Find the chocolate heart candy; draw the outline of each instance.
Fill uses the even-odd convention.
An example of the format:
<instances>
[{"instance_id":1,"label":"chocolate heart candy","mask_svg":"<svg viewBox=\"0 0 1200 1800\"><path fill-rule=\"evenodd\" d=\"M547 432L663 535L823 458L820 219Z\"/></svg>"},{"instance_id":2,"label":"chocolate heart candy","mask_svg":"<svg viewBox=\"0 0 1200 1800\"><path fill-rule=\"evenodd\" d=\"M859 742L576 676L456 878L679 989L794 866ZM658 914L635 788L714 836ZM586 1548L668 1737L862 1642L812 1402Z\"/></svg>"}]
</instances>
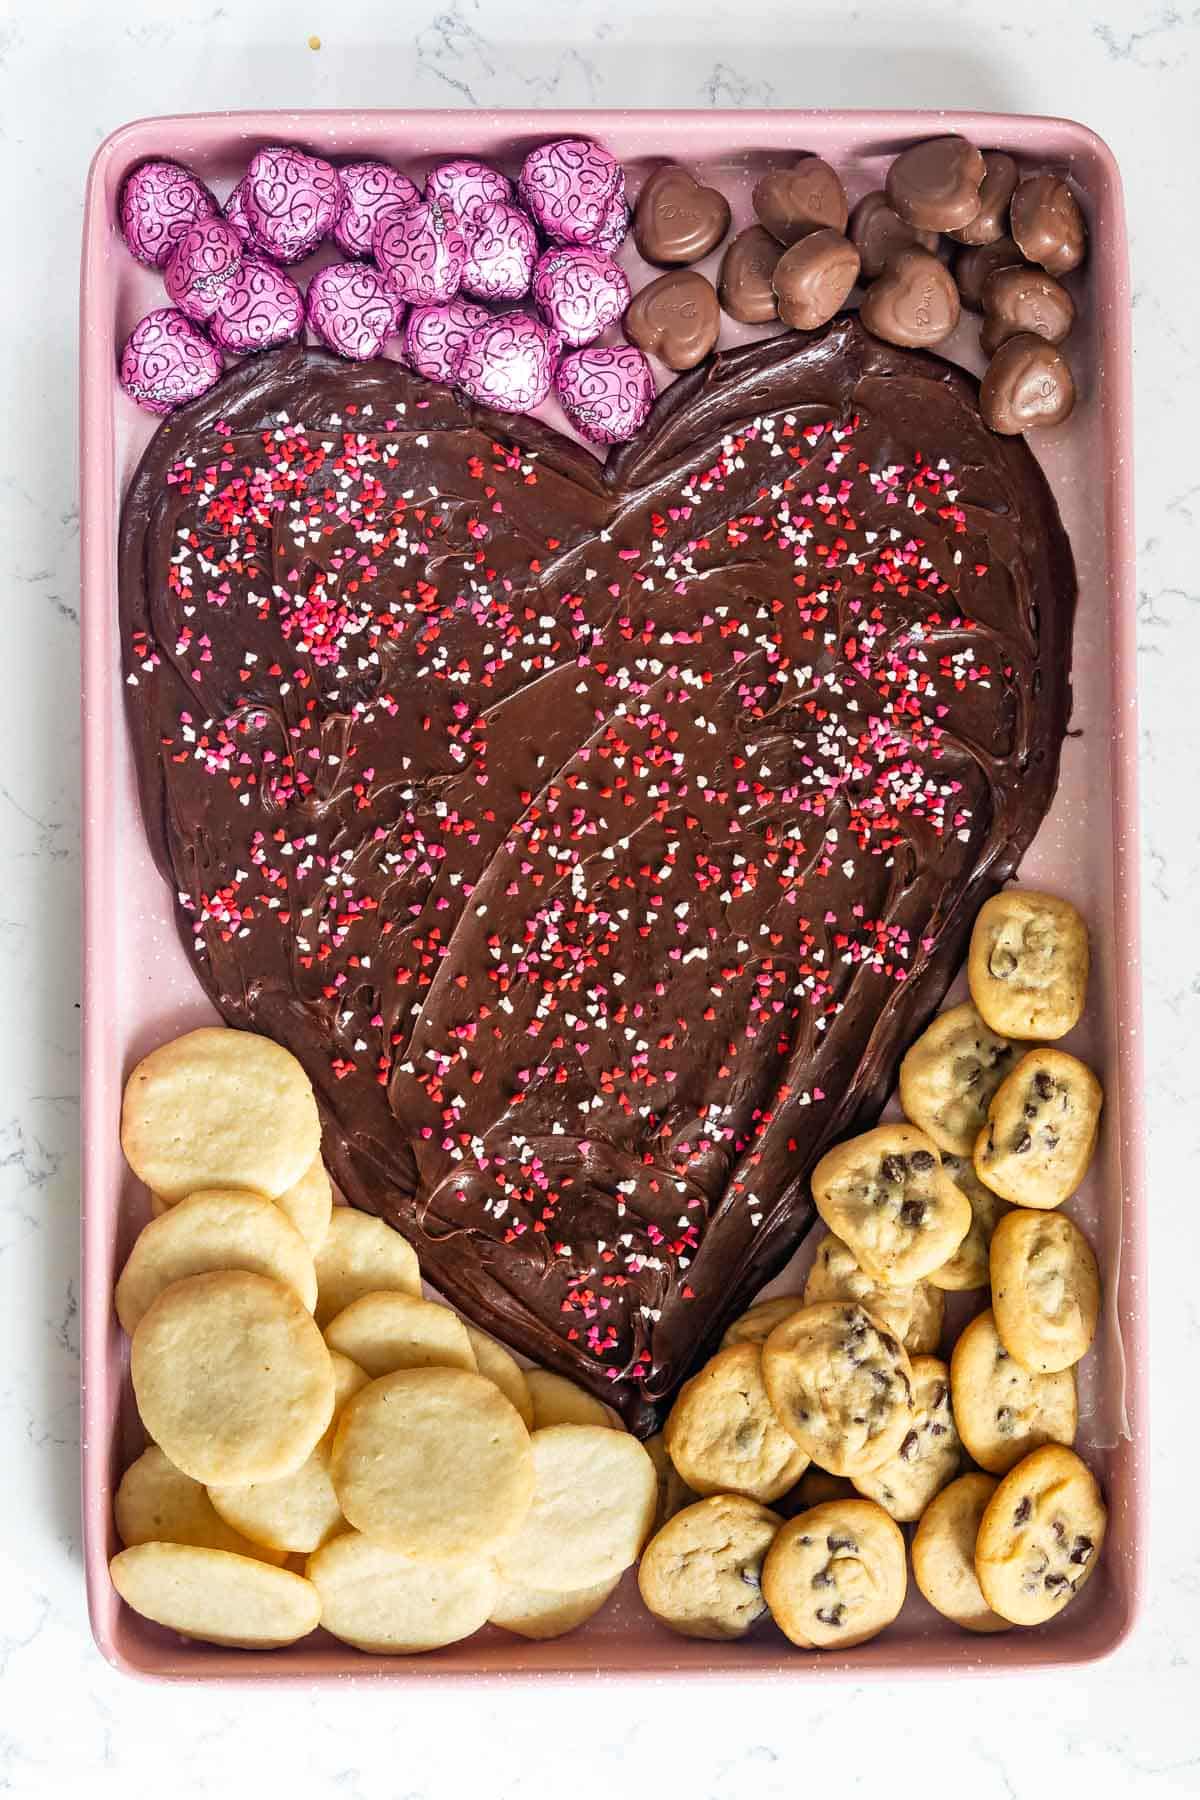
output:
<instances>
[{"instance_id":1,"label":"chocolate heart candy","mask_svg":"<svg viewBox=\"0 0 1200 1800\"><path fill-rule=\"evenodd\" d=\"M862 276L867 280L873 280L880 275L890 258L902 250L916 245L934 253L938 246L938 233L916 228L900 218L890 206L882 190L876 190L869 193L858 202L850 216L849 237L859 253Z\"/></svg>"},{"instance_id":2,"label":"chocolate heart candy","mask_svg":"<svg viewBox=\"0 0 1200 1800\"><path fill-rule=\"evenodd\" d=\"M1076 394L1073 376L1062 350L1039 337L1025 332L1007 340L993 355L980 389L980 412L989 428L1002 435L1018 435L1028 430L1062 423L1074 409Z\"/></svg>"},{"instance_id":3,"label":"chocolate heart candy","mask_svg":"<svg viewBox=\"0 0 1200 1800\"><path fill-rule=\"evenodd\" d=\"M818 157L808 155L789 169L769 171L754 188L752 202L756 215L768 232L783 245L791 245L809 233L825 227L844 234L848 218L847 200L841 180L831 166Z\"/></svg>"},{"instance_id":4,"label":"chocolate heart candy","mask_svg":"<svg viewBox=\"0 0 1200 1800\"><path fill-rule=\"evenodd\" d=\"M982 154L962 136L952 135L924 141L901 153L890 166L886 180L886 196L894 211L909 223L927 230L954 231L968 224L980 211L980 187L986 171Z\"/></svg>"},{"instance_id":5,"label":"chocolate heart candy","mask_svg":"<svg viewBox=\"0 0 1200 1800\"><path fill-rule=\"evenodd\" d=\"M991 244L964 249L955 256L953 271L963 305L975 311L982 310L982 290L989 276L998 269L1014 266L1025 266L1016 245L1010 237L1003 237Z\"/></svg>"},{"instance_id":6,"label":"chocolate heart candy","mask_svg":"<svg viewBox=\"0 0 1200 1800\"><path fill-rule=\"evenodd\" d=\"M1075 306L1070 294L1054 277L1039 269L1018 266L997 270L985 282L982 298L985 317L980 339L983 350L990 356L1008 339L1021 333L1030 333L1057 345L1067 337L1075 321Z\"/></svg>"},{"instance_id":7,"label":"chocolate heart candy","mask_svg":"<svg viewBox=\"0 0 1200 1800\"><path fill-rule=\"evenodd\" d=\"M960 317L960 299L953 278L938 258L923 250L915 248L900 252L867 290L859 310L863 324L878 337L900 346L925 348L939 343L952 332Z\"/></svg>"},{"instance_id":8,"label":"chocolate heart candy","mask_svg":"<svg viewBox=\"0 0 1200 1800\"><path fill-rule=\"evenodd\" d=\"M637 204L633 229L638 249L647 261L661 265L686 264L699 260L717 245L728 230L731 216L728 203L718 190L699 185L688 171L675 164L656 170L643 185Z\"/></svg>"},{"instance_id":9,"label":"chocolate heart candy","mask_svg":"<svg viewBox=\"0 0 1200 1800\"><path fill-rule=\"evenodd\" d=\"M1028 178L1020 183L1013 196L1010 211L1012 237L1026 259L1040 265L1053 275L1060 275L1075 269L1084 260L1086 229L1081 211L1067 183L1058 177L1045 174Z\"/></svg>"},{"instance_id":10,"label":"chocolate heart candy","mask_svg":"<svg viewBox=\"0 0 1200 1800\"><path fill-rule=\"evenodd\" d=\"M730 316L744 323L762 324L779 317L773 285L774 271L782 253L780 245L762 225L747 227L737 234L726 249L721 265L718 288L721 305Z\"/></svg>"},{"instance_id":11,"label":"chocolate heart candy","mask_svg":"<svg viewBox=\"0 0 1200 1800\"><path fill-rule=\"evenodd\" d=\"M624 330L627 337L643 351L656 355L670 368L679 372L694 367L714 348L720 331L720 306L710 281L694 270L681 270L665 273L639 291L625 313Z\"/></svg>"},{"instance_id":12,"label":"chocolate heart candy","mask_svg":"<svg viewBox=\"0 0 1200 1800\"><path fill-rule=\"evenodd\" d=\"M844 303L858 277L860 262L858 251L844 235L831 229L822 229L806 235L785 251L775 269L774 286L782 321L795 328L811 331L828 322Z\"/></svg>"},{"instance_id":13,"label":"chocolate heart candy","mask_svg":"<svg viewBox=\"0 0 1200 1800\"><path fill-rule=\"evenodd\" d=\"M1005 153L992 151L983 153L985 175L979 190L980 210L969 223L949 232L950 236L960 243L972 246L982 246L998 241L1006 235L1010 202L1019 178L1019 171L1015 159Z\"/></svg>"}]
</instances>

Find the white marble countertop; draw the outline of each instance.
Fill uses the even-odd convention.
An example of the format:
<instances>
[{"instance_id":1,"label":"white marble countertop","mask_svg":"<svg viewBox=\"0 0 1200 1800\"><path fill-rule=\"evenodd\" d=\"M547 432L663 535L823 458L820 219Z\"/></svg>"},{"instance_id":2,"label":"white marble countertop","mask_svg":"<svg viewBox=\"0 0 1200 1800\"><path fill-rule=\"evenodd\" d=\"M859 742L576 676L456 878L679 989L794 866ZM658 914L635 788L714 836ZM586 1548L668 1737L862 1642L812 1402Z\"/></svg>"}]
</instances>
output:
<instances>
[{"instance_id":1,"label":"white marble countertop","mask_svg":"<svg viewBox=\"0 0 1200 1800\"><path fill-rule=\"evenodd\" d=\"M1191 458L1200 399L1196 169L1200 147L1200 9L1190 0L928 0L918 9L869 0L814 7L764 0L569 0L414 0L386 7L363 0L263 0L246 4L4 0L0 7L0 133L6 196L7 275L0 279L0 507L12 565L3 603L13 634L0 766L0 973L5 1012L0 1088L0 1789L22 1795L175 1793L232 1800L265 1789L289 1796L542 1796L579 1787L598 1793L657 1791L760 1800L803 1792L1025 1796L1058 1790L1135 1796L1200 1790L1200 1551L1195 1523L1200 1474L1192 1359L1200 1357L1197 1057L1200 981L1196 926L1200 847L1195 799L1200 583L1194 564L1200 481ZM76 284L82 183L92 150L114 125L146 113L265 106L799 106L973 107L1075 115L1108 139L1124 169L1132 228L1137 359L1137 466L1155 1417L1151 1594L1143 1627L1117 1659L1083 1671L1006 1681L780 1688L518 1690L473 1698L409 1692L148 1688L117 1677L93 1648L84 1608L77 1487L78 1025L77 537L75 459Z\"/></svg>"}]
</instances>

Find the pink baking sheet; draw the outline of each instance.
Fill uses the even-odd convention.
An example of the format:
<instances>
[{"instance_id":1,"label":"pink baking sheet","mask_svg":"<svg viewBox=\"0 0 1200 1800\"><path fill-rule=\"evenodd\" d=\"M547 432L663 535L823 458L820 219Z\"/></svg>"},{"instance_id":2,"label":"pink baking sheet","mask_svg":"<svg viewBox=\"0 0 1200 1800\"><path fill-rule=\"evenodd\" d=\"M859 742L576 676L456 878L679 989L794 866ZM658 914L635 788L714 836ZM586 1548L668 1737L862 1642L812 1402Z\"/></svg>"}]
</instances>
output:
<instances>
[{"instance_id":1,"label":"pink baking sheet","mask_svg":"<svg viewBox=\"0 0 1200 1800\"><path fill-rule=\"evenodd\" d=\"M118 1669L149 1678L420 1681L666 1675L793 1679L1022 1669L1087 1662L1112 1651L1130 1631L1144 1587L1147 1474L1145 1250L1139 941L1128 247L1119 174L1109 149L1081 124L1037 117L907 112L379 113L216 114L142 121L117 130L98 150L89 175L84 231L81 316L82 642L84 778L83 1375L83 1495L88 1601L97 1644ZM1077 901L1091 923L1095 959L1086 1019L1066 1043L1098 1068L1107 1096L1100 1147L1088 1183L1069 1209L1091 1235L1105 1279L1107 1306L1097 1342L1082 1368L1080 1450L1103 1482L1111 1512L1109 1543L1097 1574L1063 1618L1039 1630L978 1638L955 1630L912 1590L899 1621L878 1639L840 1656L798 1652L769 1624L732 1646L681 1640L641 1609L633 1578L590 1625L561 1640L532 1644L492 1629L432 1656L390 1659L362 1655L319 1633L287 1651L235 1652L194 1644L142 1620L119 1602L108 1580L114 1485L143 1442L129 1387L126 1346L111 1311L112 1279L147 1213L146 1196L122 1162L117 1133L121 1087L131 1064L157 1042L213 1016L175 936L170 895L150 859L140 821L124 721L117 627L116 534L121 494L155 423L116 389L116 348L140 314L163 301L159 278L133 263L112 224L124 174L147 155L184 159L223 197L259 145L290 140L332 157L382 155L419 179L433 160L479 153L513 172L532 144L581 131L603 140L628 167L632 191L661 159L681 159L729 195L737 228L751 220L750 189L763 168L811 150L836 164L853 199L881 183L887 160L910 141L951 130L1069 174L1087 211L1092 253L1075 289L1081 317L1070 346L1081 398L1070 423L1035 440L1072 539L1081 578L1074 667L1075 708L1056 802L1020 873ZM944 353L978 371L977 322L968 315ZM620 253L636 287L651 274L630 243ZM763 334L724 320L722 344ZM775 1287L793 1286L806 1252Z\"/></svg>"}]
</instances>

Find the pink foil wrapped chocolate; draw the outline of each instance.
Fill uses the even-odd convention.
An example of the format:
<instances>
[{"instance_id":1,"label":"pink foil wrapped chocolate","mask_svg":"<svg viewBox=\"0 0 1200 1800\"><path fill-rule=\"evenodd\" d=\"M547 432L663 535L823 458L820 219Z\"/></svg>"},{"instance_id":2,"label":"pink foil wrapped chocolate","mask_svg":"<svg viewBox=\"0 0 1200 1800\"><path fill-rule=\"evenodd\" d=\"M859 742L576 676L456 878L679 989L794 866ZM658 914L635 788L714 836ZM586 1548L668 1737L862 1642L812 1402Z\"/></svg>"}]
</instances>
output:
<instances>
[{"instance_id":1,"label":"pink foil wrapped chocolate","mask_svg":"<svg viewBox=\"0 0 1200 1800\"><path fill-rule=\"evenodd\" d=\"M609 325L619 320L631 300L630 286L622 268L606 253L589 246L566 246L548 249L537 262L533 280L533 299L542 318L556 330L567 345L578 346L593 341Z\"/></svg>"},{"instance_id":2,"label":"pink foil wrapped chocolate","mask_svg":"<svg viewBox=\"0 0 1200 1800\"><path fill-rule=\"evenodd\" d=\"M550 391L560 347L558 336L546 325L518 311L492 317L470 331L458 357L454 380L475 401L507 412L527 412L539 405Z\"/></svg>"},{"instance_id":3,"label":"pink foil wrapped chocolate","mask_svg":"<svg viewBox=\"0 0 1200 1800\"><path fill-rule=\"evenodd\" d=\"M482 206L495 202L510 202L513 194L512 184L503 174L488 165L469 159L457 159L434 168L426 178L424 198L429 202L437 201L446 205L465 223L470 221Z\"/></svg>"},{"instance_id":4,"label":"pink foil wrapped chocolate","mask_svg":"<svg viewBox=\"0 0 1200 1800\"><path fill-rule=\"evenodd\" d=\"M381 213L389 207L412 204L422 197L416 185L396 169L381 161L359 161L342 166L339 170L342 187L342 198L333 225L333 238L342 251L353 257L368 258L373 254L374 233Z\"/></svg>"},{"instance_id":5,"label":"pink foil wrapped chocolate","mask_svg":"<svg viewBox=\"0 0 1200 1800\"><path fill-rule=\"evenodd\" d=\"M525 160L518 183L518 197L551 242L571 244L592 244L609 222L611 206L623 182L621 167L604 147L582 138L563 139L533 150Z\"/></svg>"},{"instance_id":6,"label":"pink foil wrapped chocolate","mask_svg":"<svg viewBox=\"0 0 1200 1800\"><path fill-rule=\"evenodd\" d=\"M373 244L376 261L400 300L415 304L430 304L453 299L459 290L468 247L457 215L441 201L421 202L386 210L378 220Z\"/></svg>"},{"instance_id":7,"label":"pink foil wrapped chocolate","mask_svg":"<svg viewBox=\"0 0 1200 1800\"><path fill-rule=\"evenodd\" d=\"M244 176L228 196L222 208L222 216L238 235L245 247L253 247L254 232L246 210L247 180Z\"/></svg>"},{"instance_id":8,"label":"pink foil wrapped chocolate","mask_svg":"<svg viewBox=\"0 0 1200 1800\"><path fill-rule=\"evenodd\" d=\"M387 339L398 329L402 309L379 272L373 267L353 260L322 267L310 280L306 298L306 319L312 331L328 348L349 359L365 360L378 355Z\"/></svg>"},{"instance_id":9,"label":"pink foil wrapped chocolate","mask_svg":"<svg viewBox=\"0 0 1200 1800\"><path fill-rule=\"evenodd\" d=\"M143 408L155 414L168 414L180 405L203 395L214 386L224 365L220 353L201 330L177 309L164 307L151 311L137 323L123 347L119 365L119 378L122 388Z\"/></svg>"},{"instance_id":10,"label":"pink foil wrapped chocolate","mask_svg":"<svg viewBox=\"0 0 1200 1800\"><path fill-rule=\"evenodd\" d=\"M409 313L403 337L404 360L417 372L429 380L449 384L453 382L467 338L475 327L486 325L491 317L485 308L466 301L457 300L441 304L414 308Z\"/></svg>"},{"instance_id":11,"label":"pink foil wrapped chocolate","mask_svg":"<svg viewBox=\"0 0 1200 1800\"><path fill-rule=\"evenodd\" d=\"M297 283L269 260L247 251L235 276L225 290L209 327L213 340L226 352L242 355L270 349L299 337L304 327L305 299Z\"/></svg>"},{"instance_id":12,"label":"pink foil wrapped chocolate","mask_svg":"<svg viewBox=\"0 0 1200 1800\"><path fill-rule=\"evenodd\" d=\"M608 210L595 239L595 247L612 254L618 249L628 233L631 220L631 213L625 190L624 176L622 172L618 189L611 200Z\"/></svg>"},{"instance_id":13,"label":"pink foil wrapped chocolate","mask_svg":"<svg viewBox=\"0 0 1200 1800\"><path fill-rule=\"evenodd\" d=\"M219 218L209 218L194 224L179 239L165 267L164 282L169 298L188 318L204 324L211 319L241 263L243 252L242 240L231 225Z\"/></svg>"},{"instance_id":14,"label":"pink foil wrapped chocolate","mask_svg":"<svg viewBox=\"0 0 1200 1800\"><path fill-rule=\"evenodd\" d=\"M537 232L528 216L518 208L502 201L493 201L479 207L464 226L469 245L462 272L462 291L472 296L485 299L519 299L528 292L538 249Z\"/></svg>"},{"instance_id":15,"label":"pink foil wrapped chocolate","mask_svg":"<svg viewBox=\"0 0 1200 1800\"><path fill-rule=\"evenodd\" d=\"M330 163L289 146L272 146L258 151L252 158L245 177L244 211L254 234L255 248L284 265L297 262L309 255L330 232L341 200L341 182L337 171Z\"/></svg>"},{"instance_id":16,"label":"pink foil wrapped chocolate","mask_svg":"<svg viewBox=\"0 0 1200 1800\"><path fill-rule=\"evenodd\" d=\"M644 421L654 401L656 389L650 365L640 350L630 346L605 347L594 346L569 352L562 358L555 376L555 391L568 417L582 436L597 444L611 444L626 441L634 435Z\"/></svg>"},{"instance_id":17,"label":"pink foil wrapped chocolate","mask_svg":"<svg viewBox=\"0 0 1200 1800\"><path fill-rule=\"evenodd\" d=\"M213 194L194 174L175 161L159 159L145 162L132 171L123 185L118 208L119 225L127 247L138 261L150 267L163 267L179 239L196 222L219 215L219 206Z\"/></svg>"}]
</instances>

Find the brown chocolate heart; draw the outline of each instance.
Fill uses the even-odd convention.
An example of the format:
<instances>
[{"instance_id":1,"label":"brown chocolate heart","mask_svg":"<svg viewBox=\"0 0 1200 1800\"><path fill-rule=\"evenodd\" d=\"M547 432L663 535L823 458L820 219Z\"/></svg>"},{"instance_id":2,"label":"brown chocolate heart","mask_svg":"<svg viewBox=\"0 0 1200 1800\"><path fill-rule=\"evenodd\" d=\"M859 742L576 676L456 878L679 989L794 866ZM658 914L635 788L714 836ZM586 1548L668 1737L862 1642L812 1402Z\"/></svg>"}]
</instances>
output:
<instances>
[{"instance_id":1,"label":"brown chocolate heart","mask_svg":"<svg viewBox=\"0 0 1200 1800\"><path fill-rule=\"evenodd\" d=\"M1062 423L1074 409L1076 393L1072 371L1061 349L1030 333L1009 338L995 353L984 376L980 391L980 413L990 429L1006 437Z\"/></svg>"},{"instance_id":2,"label":"brown chocolate heart","mask_svg":"<svg viewBox=\"0 0 1200 1800\"><path fill-rule=\"evenodd\" d=\"M937 257L915 247L901 252L889 262L883 273L867 290L860 307L861 322L873 333L887 342L912 348L926 348L938 344L953 331L960 317L960 298L952 276Z\"/></svg>"},{"instance_id":3,"label":"brown chocolate heart","mask_svg":"<svg viewBox=\"0 0 1200 1800\"><path fill-rule=\"evenodd\" d=\"M826 324L843 305L856 281L860 265L858 252L846 237L830 228L806 234L785 252L776 267L773 280L781 319L794 328L812 330Z\"/></svg>"},{"instance_id":4,"label":"brown chocolate heart","mask_svg":"<svg viewBox=\"0 0 1200 1800\"><path fill-rule=\"evenodd\" d=\"M904 221L892 210L882 190L876 190L864 196L856 205L849 219L849 237L859 252L862 277L870 282L880 275L889 260L900 251L915 245L932 253L937 250L939 240L937 232L920 230Z\"/></svg>"},{"instance_id":5,"label":"brown chocolate heart","mask_svg":"<svg viewBox=\"0 0 1200 1800\"><path fill-rule=\"evenodd\" d=\"M657 356L673 370L683 371L694 367L715 348L720 328L720 309L715 290L704 276L691 269L666 272L638 292L624 315L624 334L644 351Z\"/></svg>"},{"instance_id":6,"label":"brown chocolate heart","mask_svg":"<svg viewBox=\"0 0 1200 1800\"><path fill-rule=\"evenodd\" d=\"M985 354L990 356L1010 337L1026 332L1040 337L1052 344L1061 344L1072 328L1076 316L1074 302L1063 285L1043 270L1019 266L1004 268L993 273L985 283L982 296L984 319L980 341Z\"/></svg>"},{"instance_id":7,"label":"brown chocolate heart","mask_svg":"<svg viewBox=\"0 0 1200 1800\"><path fill-rule=\"evenodd\" d=\"M961 136L951 135L924 141L901 153L889 167L885 185L887 200L901 218L922 229L954 231L968 224L980 211L980 188L985 172L984 159L978 150Z\"/></svg>"},{"instance_id":8,"label":"brown chocolate heart","mask_svg":"<svg viewBox=\"0 0 1200 1800\"><path fill-rule=\"evenodd\" d=\"M1026 259L1040 265L1053 275L1068 273L1083 261L1086 243L1086 229L1081 210L1066 180L1045 174L1028 178L1020 183L1013 196L1010 211L1012 236Z\"/></svg>"},{"instance_id":9,"label":"brown chocolate heart","mask_svg":"<svg viewBox=\"0 0 1200 1800\"><path fill-rule=\"evenodd\" d=\"M985 172L979 191L980 209L968 223L947 233L958 242L970 246L983 246L1003 239L1008 229L1009 206L1020 174L1014 158L1002 152L983 152Z\"/></svg>"},{"instance_id":10,"label":"brown chocolate heart","mask_svg":"<svg viewBox=\"0 0 1200 1800\"><path fill-rule=\"evenodd\" d=\"M994 243L960 250L953 263L953 272L963 305L975 311L982 310L982 292L988 277L998 269L1014 266L1023 266L1020 252L1011 238L1003 237Z\"/></svg>"},{"instance_id":11,"label":"brown chocolate heart","mask_svg":"<svg viewBox=\"0 0 1200 1800\"><path fill-rule=\"evenodd\" d=\"M689 264L700 259L715 247L728 231L731 217L728 203L717 189L701 186L687 170L675 164L656 170L643 185L635 211L634 234L639 251L646 260L657 265Z\"/></svg>"},{"instance_id":12,"label":"brown chocolate heart","mask_svg":"<svg viewBox=\"0 0 1200 1800\"><path fill-rule=\"evenodd\" d=\"M780 244L759 224L738 233L729 244L722 260L719 279L719 295L722 308L734 318L746 323L761 324L777 318L778 310L773 284L774 271L782 253Z\"/></svg>"},{"instance_id":13,"label":"brown chocolate heart","mask_svg":"<svg viewBox=\"0 0 1200 1800\"><path fill-rule=\"evenodd\" d=\"M760 179L753 192L752 203L757 217L768 232L784 246L791 245L810 232L826 227L844 234L848 218L847 199L840 178L829 164L814 156L807 156L788 169L773 170Z\"/></svg>"}]
</instances>

